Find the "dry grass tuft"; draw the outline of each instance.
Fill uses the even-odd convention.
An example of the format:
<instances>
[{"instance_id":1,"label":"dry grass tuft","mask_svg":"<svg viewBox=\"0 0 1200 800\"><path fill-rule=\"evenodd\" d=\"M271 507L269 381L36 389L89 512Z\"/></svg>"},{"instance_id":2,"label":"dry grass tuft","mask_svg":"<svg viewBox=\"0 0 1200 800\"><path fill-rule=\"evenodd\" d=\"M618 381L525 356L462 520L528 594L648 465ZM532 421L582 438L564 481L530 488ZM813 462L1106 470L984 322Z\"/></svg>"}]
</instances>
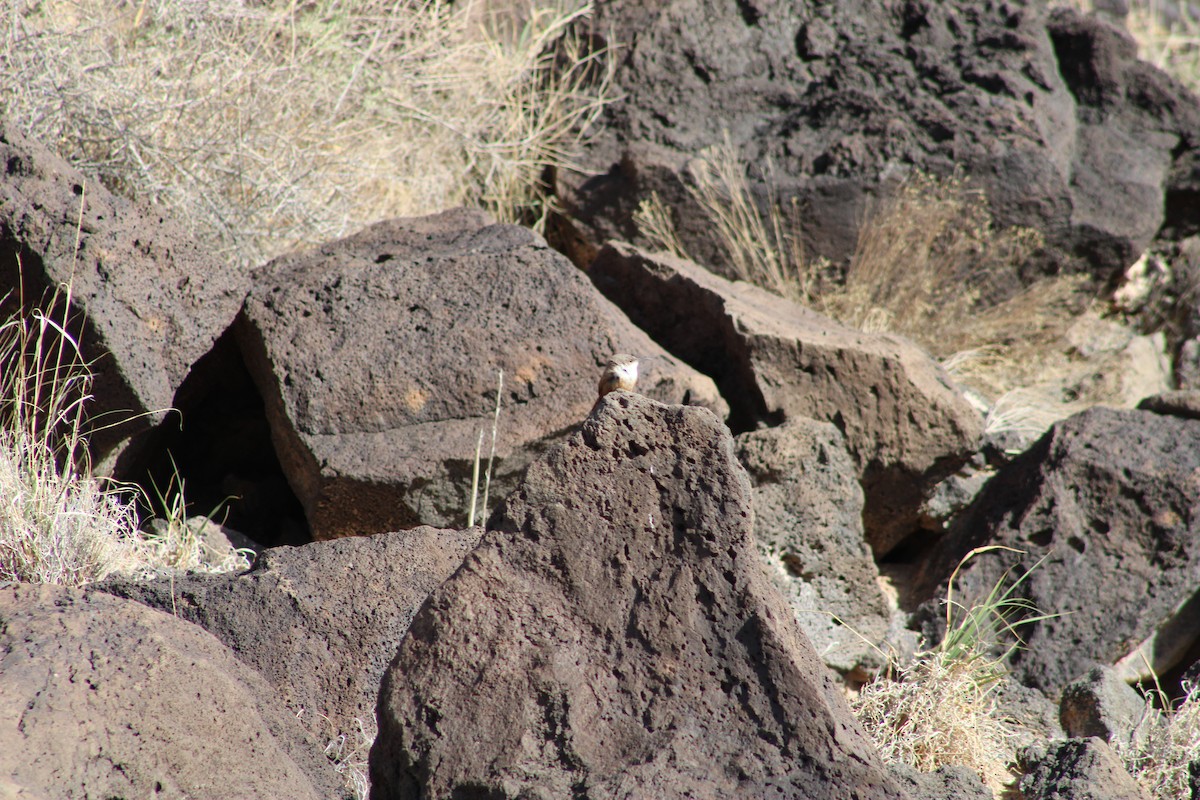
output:
<instances>
[{"instance_id":1,"label":"dry grass tuft","mask_svg":"<svg viewBox=\"0 0 1200 800\"><path fill-rule=\"evenodd\" d=\"M1012 781L1019 731L999 710L995 689L1007 678L1004 662L1015 647L1017 627L1044 619L1028 602L1015 594L1025 575L1003 589L1008 573L1004 574L987 597L968 609L955 602L950 589L947 594L947 633L937 647L918 654L909 665L893 664L892 672L863 686L851 706L886 761L904 763L926 773L948 765L963 765L975 771L996 796L1000 796ZM965 557L959 566L981 553L1002 547L977 548ZM997 656L997 648L1007 648Z\"/></svg>"},{"instance_id":2,"label":"dry grass tuft","mask_svg":"<svg viewBox=\"0 0 1200 800\"><path fill-rule=\"evenodd\" d=\"M520 13L491 14L480 3L433 0L316 0L312 3L154 0L117 4L103 0L18 0L5 6L0 52L0 96L11 118L111 188L168 206L215 250L252 266L289 248L331 240L381 218L428 213L461 204L482 204L506 220L539 216L536 187L543 168L567 164L574 144L607 100L613 62L571 32L591 7L530 5Z\"/></svg>"},{"instance_id":3,"label":"dry grass tuft","mask_svg":"<svg viewBox=\"0 0 1200 800\"><path fill-rule=\"evenodd\" d=\"M793 203L785 210L770 190L772 167L768 162L765 177L767 214L761 214L734 145L726 132L723 144L709 149L689 165L694 184L689 186L689 191L707 213L718 232L729 262L739 279L757 284L779 295L802 301L809 298L811 272L805 260L800 233L798 210Z\"/></svg>"},{"instance_id":4,"label":"dry grass tuft","mask_svg":"<svg viewBox=\"0 0 1200 800\"><path fill-rule=\"evenodd\" d=\"M26 311L25 298L18 298L18 310L0 325L0 580L76 585L97 581L114 572L144 573L160 569L222 571L246 567L245 554L227 553L214 559L185 517L182 485L169 487L162 504L174 509L159 535L141 536L131 487L114 485L91 475L85 434L92 375L68 326L72 290L68 284L52 291L41 307Z\"/></svg>"},{"instance_id":5,"label":"dry grass tuft","mask_svg":"<svg viewBox=\"0 0 1200 800\"><path fill-rule=\"evenodd\" d=\"M1130 742L1113 741L1113 745L1131 773L1154 800L1173 800L1189 796L1191 778L1189 768L1190 763L1200 758L1200 685L1186 685L1186 695L1174 708L1172 712L1161 717L1151 717L1148 730L1135 732Z\"/></svg>"},{"instance_id":6,"label":"dry grass tuft","mask_svg":"<svg viewBox=\"0 0 1200 800\"><path fill-rule=\"evenodd\" d=\"M81 433L92 379L77 343L66 327L71 297L69 287L61 287L46 300L45 309L13 316L0 326L0 580L79 585L99 579L128 563L134 552L137 519L132 505L117 491L90 477L87 470L86 441Z\"/></svg>"},{"instance_id":7,"label":"dry grass tuft","mask_svg":"<svg viewBox=\"0 0 1200 800\"><path fill-rule=\"evenodd\" d=\"M862 226L855 251L841 281L830 280L830 263L805 258L795 204L785 207L772 196L765 197L765 211L755 202L747 176L729 139L692 163L693 196L708 214L737 276L807 305L846 324L871 332L896 332L914 339L947 364L955 376L1002 404L992 415L993 428L1046 426L1078 409L1057 395L1064 376L1080 370L1067 354L1066 333L1090 300L1085 296L1086 282L1082 275L1047 279L1003 300L994 277L1009 274L1042 244L1039 233L1024 228L996 229L983 194L957 175L942 179L915 173L877 207ZM653 197L641 206L635 218L641 233L663 250L686 257L667 210Z\"/></svg>"},{"instance_id":8,"label":"dry grass tuft","mask_svg":"<svg viewBox=\"0 0 1200 800\"><path fill-rule=\"evenodd\" d=\"M375 720L371 719L365 723L362 719L354 718L354 730L349 733L340 732L329 739L324 752L327 757L333 762L335 771L342 776L347 791L354 800L367 800L370 793L368 763L369 752L377 735Z\"/></svg>"}]
</instances>

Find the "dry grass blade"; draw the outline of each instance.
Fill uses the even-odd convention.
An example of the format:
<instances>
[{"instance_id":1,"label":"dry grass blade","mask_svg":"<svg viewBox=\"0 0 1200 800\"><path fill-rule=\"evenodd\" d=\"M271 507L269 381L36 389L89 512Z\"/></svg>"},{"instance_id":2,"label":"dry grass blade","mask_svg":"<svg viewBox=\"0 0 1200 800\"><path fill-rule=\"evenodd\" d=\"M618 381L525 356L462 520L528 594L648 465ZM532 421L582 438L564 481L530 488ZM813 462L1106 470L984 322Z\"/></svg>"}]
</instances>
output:
<instances>
[{"instance_id":1,"label":"dry grass blade","mask_svg":"<svg viewBox=\"0 0 1200 800\"><path fill-rule=\"evenodd\" d=\"M22 313L25 298L19 298L18 312L0 325L0 580L79 585L95 580L126 564L132 552L136 518L132 505L88 475L86 445L83 435L84 407L90 397L91 376L77 342L67 328L71 302L70 287L59 287L45 300L43 308Z\"/></svg>"},{"instance_id":2,"label":"dry grass blade","mask_svg":"<svg viewBox=\"0 0 1200 800\"><path fill-rule=\"evenodd\" d=\"M678 236L676 227L670 213L656 192L652 192L649 198L641 202L633 217L640 233L650 241L652 247L676 257L685 259L689 257Z\"/></svg>"},{"instance_id":3,"label":"dry grass blade","mask_svg":"<svg viewBox=\"0 0 1200 800\"><path fill-rule=\"evenodd\" d=\"M798 211L794 205L785 211L772 191L771 167L768 163L765 185L767 189L765 220L754 199L747 176L727 131L723 144L707 150L689 166L694 184L688 187L695 200L705 209L716 228L734 272L740 279L755 283L780 295L799 300L808 300L808 276L799 231Z\"/></svg>"},{"instance_id":4,"label":"dry grass blade","mask_svg":"<svg viewBox=\"0 0 1200 800\"><path fill-rule=\"evenodd\" d=\"M1190 766L1200 755L1200 685L1190 684L1185 686L1186 693L1169 714L1149 719L1149 730L1136 732L1128 742L1114 741L1114 746L1122 757L1127 767L1153 800L1172 800L1189 796L1191 779Z\"/></svg>"}]
</instances>

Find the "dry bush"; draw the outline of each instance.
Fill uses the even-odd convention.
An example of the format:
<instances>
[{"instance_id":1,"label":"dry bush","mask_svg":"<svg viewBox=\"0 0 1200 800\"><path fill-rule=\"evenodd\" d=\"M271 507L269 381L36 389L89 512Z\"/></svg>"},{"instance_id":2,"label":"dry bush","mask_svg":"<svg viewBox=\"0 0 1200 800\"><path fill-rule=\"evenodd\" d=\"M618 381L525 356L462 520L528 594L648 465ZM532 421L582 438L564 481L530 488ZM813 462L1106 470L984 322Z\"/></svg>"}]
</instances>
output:
<instances>
[{"instance_id":1,"label":"dry bush","mask_svg":"<svg viewBox=\"0 0 1200 800\"><path fill-rule=\"evenodd\" d=\"M147 573L158 569L224 571L247 567L244 553L211 554L186 518L181 485L169 487L161 502L175 511L163 522L161 534L144 536L139 532L134 489L92 476L85 433L89 425L86 408L91 399L92 374L68 325L71 303L71 286L58 286L38 307L17 296L16 309L0 326L0 580L76 585L97 581L114 572Z\"/></svg>"},{"instance_id":2,"label":"dry bush","mask_svg":"<svg viewBox=\"0 0 1200 800\"><path fill-rule=\"evenodd\" d=\"M1132 775L1137 779L1153 800L1173 800L1189 796L1190 763L1200 758L1200 685L1185 685L1186 694L1168 715L1148 717L1146 730L1135 732L1128 742L1114 741L1114 746Z\"/></svg>"},{"instance_id":3,"label":"dry bush","mask_svg":"<svg viewBox=\"0 0 1200 800\"><path fill-rule=\"evenodd\" d=\"M250 265L294 246L328 241L384 217L428 213L461 204L483 204L504 219L536 215L534 189L545 166L566 164L575 141L604 104L611 75L605 52L590 52L569 30L591 7L528 7L520 18L489 14L479 3L430 0L316 0L310 3L231 0L143 0L135 3L100 0L18 0L7 5L0 63L0 95L10 118L112 188L168 206L216 250Z\"/></svg>"},{"instance_id":4,"label":"dry bush","mask_svg":"<svg viewBox=\"0 0 1200 800\"><path fill-rule=\"evenodd\" d=\"M805 262L797 209L793 203L785 210L772 192L772 166L768 163L764 177L766 214L761 213L734 145L726 132L723 144L706 150L688 165L693 181L688 188L693 197L707 213L718 233L729 263L738 278L761 286L780 295L801 301L810 299L810 279L813 266Z\"/></svg>"},{"instance_id":5,"label":"dry bush","mask_svg":"<svg viewBox=\"0 0 1200 800\"><path fill-rule=\"evenodd\" d=\"M1055 394L1063 376L1080 369L1066 353L1065 334L1088 302L1082 275L1046 279L1005 300L993 282L1027 259L1042 242L1038 233L1024 228L996 229L983 194L957 175L942 179L915 173L880 204L861 227L856 249L841 281L830 280L831 267L826 261L805 259L795 205L785 208L772 195L764 198L765 210L754 199L745 170L728 138L722 146L709 149L691 164L693 196L709 216L736 276L805 304L844 323L868 331L901 333L924 345L960 379L992 398L1003 398L1004 407L991 416L993 428L1045 426L1077 409ZM686 257L667 212L653 196L634 217L642 234L663 250Z\"/></svg>"},{"instance_id":6,"label":"dry bush","mask_svg":"<svg viewBox=\"0 0 1200 800\"><path fill-rule=\"evenodd\" d=\"M1007 679L1004 662L1016 647L1018 627L1046 618L1015 592L1029 573L1004 586L1009 576L1005 573L987 596L968 608L955 602L951 589L947 590L946 636L935 648L919 653L908 665L892 664L892 671L863 686L850 705L886 761L905 763L924 773L949 765L962 765L974 770L997 797L1012 783L1019 729L1000 711L995 690ZM971 551L958 566L988 550L1010 549L993 546ZM949 581L952 587L958 569Z\"/></svg>"},{"instance_id":7,"label":"dry bush","mask_svg":"<svg viewBox=\"0 0 1200 800\"><path fill-rule=\"evenodd\" d=\"M92 375L67 327L70 287L62 287L45 301L44 308L13 315L0 326L0 580L79 585L94 581L127 564L135 549L136 515L132 506L118 492L91 478L87 471L86 442L82 434L85 405L89 399Z\"/></svg>"}]
</instances>

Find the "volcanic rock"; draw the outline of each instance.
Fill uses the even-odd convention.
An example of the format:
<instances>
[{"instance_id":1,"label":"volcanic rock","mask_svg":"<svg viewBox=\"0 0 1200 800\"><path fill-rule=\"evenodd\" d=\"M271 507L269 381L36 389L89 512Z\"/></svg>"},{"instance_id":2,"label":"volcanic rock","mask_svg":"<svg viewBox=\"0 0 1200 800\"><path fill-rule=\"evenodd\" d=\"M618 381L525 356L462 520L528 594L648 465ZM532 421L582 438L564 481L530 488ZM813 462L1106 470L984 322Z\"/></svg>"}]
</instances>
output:
<instances>
[{"instance_id":1,"label":"volcanic rock","mask_svg":"<svg viewBox=\"0 0 1200 800\"><path fill-rule=\"evenodd\" d=\"M1200 617L1200 506L1200 422L1148 412L1096 407L1054 425L1034 446L998 472L924 565L912 588L915 598L944 597L944 584L962 557L978 546L999 545L1016 550L994 550L974 556L959 570L955 598L968 606L986 596L1008 571L1010 582L1030 570L1017 595L1032 602L1041 614L1058 615L1021 628L1024 644L1012 657L1013 676L1052 695L1096 664L1113 665L1128 655L1126 680L1142 676L1147 664L1159 675L1178 664L1200 635L1196 622Z\"/></svg>"},{"instance_id":2,"label":"volcanic rock","mask_svg":"<svg viewBox=\"0 0 1200 800\"><path fill-rule=\"evenodd\" d=\"M864 525L874 555L884 555L916 528L921 502L932 487L967 461L977 448L982 434L982 418L951 383L942 369L920 347L897 335L861 333L753 285L725 280L687 261L663 255L650 255L626 244L608 244L589 270L595 285L665 348L714 379L731 406L730 425L739 432L801 416L832 423L842 434L861 477L865 496Z\"/></svg>"},{"instance_id":3,"label":"volcanic rock","mask_svg":"<svg viewBox=\"0 0 1200 800\"><path fill-rule=\"evenodd\" d=\"M249 287L248 274L205 253L183 228L151 207L114 195L0 118L0 164L4 164L0 190L0 297L9 293L0 307L7 319L21 302L26 314L55 286L70 285L70 325L95 378L87 411L101 421L89 439L98 468L122 474L132 466L149 430L173 407L176 393L194 363L205 354L236 316Z\"/></svg>"},{"instance_id":4,"label":"volcanic rock","mask_svg":"<svg viewBox=\"0 0 1200 800\"><path fill-rule=\"evenodd\" d=\"M211 799L262 797L324 800L341 795L341 783L320 748L278 700L272 686L208 633L195 626L128 600L57 586L15 585L0 589L0 772L6 777L5 796L72 798L156 797Z\"/></svg>"},{"instance_id":5,"label":"volcanic rock","mask_svg":"<svg viewBox=\"0 0 1200 800\"><path fill-rule=\"evenodd\" d=\"M483 532L480 528L457 531L421 527L408 531L267 549L251 570L243 574L191 574L147 581L113 577L98 586L99 590L138 601L203 627L232 649L237 657L269 681L284 704L311 726L335 732L352 730L356 720L372 722L381 678L410 622L430 593L456 569Z\"/></svg>"},{"instance_id":6,"label":"volcanic rock","mask_svg":"<svg viewBox=\"0 0 1200 800\"><path fill-rule=\"evenodd\" d=\"M1130 35L1101 18L1041 3L946 0L727 3L714 0L667 0L650 4L622 0L599 5L592 30L620 44L613 102L588 147L581 173L561 173L558 191L582 234L598 245L615 238L645 245L632 217L639 204L656 193L672 213L686 252L719 268L726 260L717 229L688 191L692 160L728 140L742 164L751 165L750 190L763 212L771 195L785 208L796 202L808 252L841 262L854 251L857 230L877 199L913 171L945 176L959 171L985 192L998 225L1028 226L1045 233L1050 249L1083 259L1096 274L1107 278L1132 263L1165 224L1180 238L1195 230L1200 200L1195 169L1200 133L1200 105L1184 86L1138 57Z\"/></svg>"},{"instance_id":7,"label":"volcanic rock","mask_svg":"<svg viewBox=\"0 0 1200 800\"><path fill-rule=\"evenodd\" d=\"M766 797L775 796L887 798L904 796L881 765L826 667L817 658L785 601L772 587L753 548L750 482L736 463L729 431L707 410L666 405L623 391L604 397L579 431L535 464L495 516L482 543L418 614L386 678L380 698L380 733L371 755L374 798L447 797L471 793L494 798Z\"/></svg>"},{"instance_id":8,"label":"volcanic rock","mask_svg":"<svg viewBox=\"0 0 1200 800\"><path fill-rule=\"evenodd\" d=\"M281 465L304 509L315 539L387 531L423 524L452 525L466 520L479 433L488 431L482 458L488 458L500 369L505 373L490 497L503 497L536 453L563 437L586 416L596 397L596 383L605 360L616 351L654 358L643 363L638 390L658 399L709 405L722 413L725 407L710 380L669 357L590 286L584 276L533 232L517 226L493 224L484 212L461 209L432 216L379 223L347 239L273 261L259 273L237 329L240 348L262 396Z\"/></svg>"}]
</instances>

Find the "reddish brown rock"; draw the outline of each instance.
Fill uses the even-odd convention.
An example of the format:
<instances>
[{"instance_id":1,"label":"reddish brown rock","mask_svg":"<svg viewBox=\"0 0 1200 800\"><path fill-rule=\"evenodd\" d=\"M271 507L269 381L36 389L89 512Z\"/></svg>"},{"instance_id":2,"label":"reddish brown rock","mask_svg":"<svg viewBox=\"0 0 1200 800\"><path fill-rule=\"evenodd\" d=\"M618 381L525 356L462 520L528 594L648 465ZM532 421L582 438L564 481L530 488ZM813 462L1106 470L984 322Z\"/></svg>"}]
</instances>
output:
<instances>
[{"instance_id":1,"label":"reddish brown rock","mask_svg":"<svg viewBox=\"0 0 1200 800\"><path fill-rule=\"evenodd\" d=\"M452 796L618 798L649 797L903 797L864 736L827 668L817 658L783 598L773 589L753 548L749 481L734 459L729 431L707 410L661 404L631 393L608 394L578 432L535 464L495 517L492 529L455 575L436 591L413 623L379 696L380 734L371 755L374 799Z\"/></svg>"},{"instance_id":2,"label":"reddish brown rock","mask_svg":"<svg viewBox=\"0 0 1200 800\"><path fill-rule=\"evenodd\" d=\"M479 431L491 431L499 369L506 374L491 498L502 497L535 455L581 422L596 399L596 381L607 358L616 351L658 357L643 364L638 390L662 400L724 406L711 381L668 356L591 287L584 276L537 235L519 226L493 224L484 212L459 210L432 216L379 223L348 239L272 262L260 274L239 326L239 341L248 366L262 394L282 467L303 505L316 538L392 530L420 524L455 525L465 520Z\"/></svg>"},{"instance_id":3,"label":"reddish brown rock","mask_svg":"<svg viewBox=\"0 0 1200 800\"><path fill-rule=\"evenodd\" d=\"M246 273L205 253L182 227L150 207L113 195L40 145L28 140L0 119L0 164L4 164L0 190L0 293L13 292L0 310L11 314L23 280L26 309L41 299L43 291L63 283L72 284L72 316L86 358L93 362L95 380L89 409L103 427L91 436L92 448L105 467L121 473L131 464L151 429L174 404L176 393L194 363L204 355L235 318L250 285Z\"/></svg>"},{"instance_id":4,"label":"reddish brown rock","mask_svg":"<svg viewBox=\"0 0 1200 800\"><path fill-rule=\"evenodd\" d=\"M1148 666L1160 675L1186 665L1185 656L1200 638L1200 505L1200 422L1150 412L1096 407L1054 425L1034 446L1003 468L986 486L923 565L912 590L917 598L932 598L929 606L940 606L945 583L963 555L980 546L999 545L1012 549L994 550L974 557L958 573L955 596L968 606L986 597L1007 570L1011 579L1033 569L1018 593L1050 618L1020 629L1024 644L1011 658L1014 677L1053 696L1096 664L1114 665L1127 656L1128 677L1138 677ZM929 620L944 616L940 608L927 608Z\"/></svg>"},{"instance_id":5,"label":"reddish brown rock","mask_svg":"<svg viewBox=\"0 0 1200 800\"><path fill-rule=\"evenodd\" d=\"M341 783L322 751L323 743L311 739L262 677L235 658L231 651L202 629L134 602L64 587L20 585L0 589L0 773L6 796L60 798L163 797L201 800L252 797L327 800L341 795Z\"/></svg>"},{"instance_id":6,"label":"reddish brown rock","mask_svg":"<svg viewBox=\"0 0 1200 800\"><path fill-rule=\"evenodd\" d=\"M922 499L936 483L964 463L977 448L982 434L982 419L924 350L902 337L860 333L748 283L727 281L687 261L643 252L625 244L611 244L602 250L589 272L595 284L639 325L670 351L714 379L731 406L730 425L738 432L800 416L830 422L842 433L859 472L865 494L864 520L868 540L876 555L883 555L915 528Z\"/></svg>"},{"instance_id":7,"label":"reddish brown rock","mask_svg":"<svg viewBox=\"0 0 1200 800\"><path fill-rule=\"evenodd\" d=\"M380 681L411 621L431 591L456 570L483 531L479 528L460 531L426 528L265 550L250 571L240 575L193 574L143 582L114 577L99 585L100 590L138 601L204 627L273 685L281 701L315 731L347 732L355 729L357 720L373 724Z\"/></svg>"}]
</instances>

